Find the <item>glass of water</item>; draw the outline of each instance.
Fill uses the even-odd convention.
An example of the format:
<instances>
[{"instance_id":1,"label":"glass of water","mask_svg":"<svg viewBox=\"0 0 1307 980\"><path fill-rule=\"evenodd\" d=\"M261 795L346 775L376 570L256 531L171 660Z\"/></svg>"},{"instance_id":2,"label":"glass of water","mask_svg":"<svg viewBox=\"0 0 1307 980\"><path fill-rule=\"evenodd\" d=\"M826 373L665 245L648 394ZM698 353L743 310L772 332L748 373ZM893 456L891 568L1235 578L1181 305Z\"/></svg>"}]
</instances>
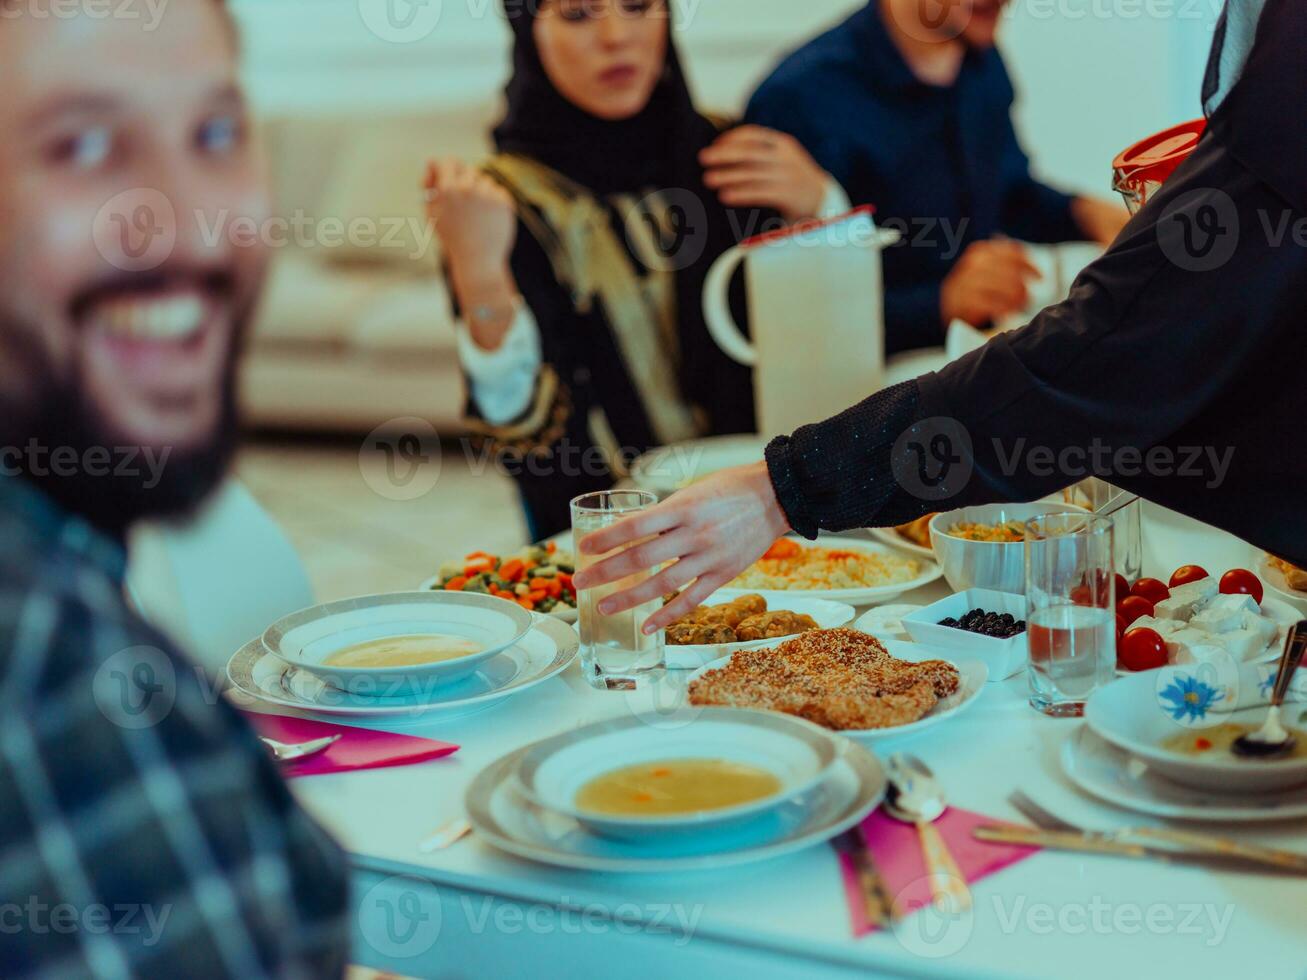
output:
<instances>
[{"instance_id":1,"label":"glass of water","mask_svg":"<svg viewBox=\"0 0 1307 980\"><path fill-rule=\"evenodd\" d=\"M642 570L615 583L579 592L577 596L582 665L588 681L595 687L605 690L633 690L643 681L653 681L662 675L665 665L664 635L662 631L647 636L641 629L646 619L662 606L661 596L630 611L605 616L598 611L598 604L604 597L642 583L660 569L654 567ZM578 557L578 571L619 553L615 551L600 555L582 555L578 543L586 535L653 506L659 501L654 493L636 490L610 490L581 495L571 502L574 549Z\"/></svg>"},{"instance_id":2,"label":"glass of water","mask_svg":"<svg viewBox=\"0 0 1307 980\"><path fill-rule=\"evenodd\" d=\"M1113 515L1114 539L1114 556L1117 572L1123 575L1131 584L1141 578L1143 559L1142 528L1142 501L1136 500ZM1068 501L1084 507L1093 513L1102 510L1124 491L1096 477L1090 477L1068 489L1064 494Z\"/></svg>"},{"instance_id":3,"label":"glass of water","mask_svg":"<svg viewBox=\"0 0 1307 980\"><path fill-rule=\"evenodd\" d=\"M1079 717L1091 692L1115 678L1114 524L1111 518L1075 513L1040 516L1026 523L1025 545L1028 616L1030 704L1047 715L1061 717Z\"/></svg>"}]
</instances>

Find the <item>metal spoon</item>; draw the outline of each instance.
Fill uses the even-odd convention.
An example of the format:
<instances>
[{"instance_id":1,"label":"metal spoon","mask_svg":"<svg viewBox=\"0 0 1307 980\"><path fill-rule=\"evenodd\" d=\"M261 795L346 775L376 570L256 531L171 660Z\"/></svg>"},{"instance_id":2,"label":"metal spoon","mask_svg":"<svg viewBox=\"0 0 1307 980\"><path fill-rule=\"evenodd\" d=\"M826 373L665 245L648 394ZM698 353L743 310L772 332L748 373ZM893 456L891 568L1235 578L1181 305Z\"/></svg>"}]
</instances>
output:
<instances>
[{"instance_id":1,"label":"metal spoon","mask_svg":"<svg viewBox=\"0 0 1307 980\"><path fill-rule=\"evenodd\" d=\"M1296 741L1283 725L1281 719L1281 707L1293 675L1300 664L1307 649L1307 619L1299 622L1289 630L1271 697L1271 706L1262 728L1256 732L1240 736L1231 746L1232 752L1243 757L1264 759L1280 757L1292 751Z\"/></svg>"},{"instance_id":2,"label":"metal spoon","mask_svg":"<svg viewBox=\"0 0 1307 980\"><path fill-rule=\"evenodd\" d=\"M961 871L934 823L948 808L940 785L929 768L916 756L896 754L889 759L887 766L889 785L884 808L893 819L915 824L930 879L932 898L937 908L956 913L971 909L971 896Z\"/></svg>"},{"instance_id":3,"label":"metal spoon","mask_svg":"<svg viewBox=\"0 0 1307 980\"><path fill-rule=\"evenodd\" d=\"M275 760L279 762L286 762L299 760L322 752L341 738L340 733L302 743L294 744L283 743L267 737L260 736L260 740L269 748Z\"/></svg>"}]
</instances>

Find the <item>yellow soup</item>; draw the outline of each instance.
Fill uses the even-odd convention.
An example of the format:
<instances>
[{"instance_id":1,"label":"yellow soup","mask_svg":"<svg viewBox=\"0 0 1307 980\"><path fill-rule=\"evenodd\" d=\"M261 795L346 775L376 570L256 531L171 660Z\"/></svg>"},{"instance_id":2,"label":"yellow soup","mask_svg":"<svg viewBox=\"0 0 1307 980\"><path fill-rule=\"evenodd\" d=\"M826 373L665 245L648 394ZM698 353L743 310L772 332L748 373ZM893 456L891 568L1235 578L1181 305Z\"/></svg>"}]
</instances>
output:
<instances>
[{"instance_id":1,"label":"yellow soup","mask_svg":"<svg viewBox=\"0 0 1307 980\"><path fill-rule=\"evenodd\" d=\"M1235 741L1260 729L1259 725L1224 723L1212 727L1176 734L1162 741L1161 747L1181 754L1198 757L1220 755L1233 756L1232 747ZM1295 740L1292 750L1279 758L1307 758L1307 734L1293 729L1286 729Z\"/></svg>"},{"instance_id":2,"label":"yellow soup","mask_svg":"<svg viewBox=\"0 0 1307 980\"><path fill-rule=\"evenodd\" d=\"M385 637L346 647L326 658L323 664L335 667L365 669L426 665L465 657L479 652L483 648L475 641L461 637L439 634L415 634Z\"/></svg>"},{"instance_id":3,"label":"yellow soup","mask_svg":"<svg viewBox=\"0 0 1307 980\"><path fill-rule=\"evenodd\" d=\"M626 767L611 771L590 781L581 788L576 797L576 807L585 811L624 816L681 814L729 807L746 803L772 795L782 788L780 779L764 769L740 763L711 759L675 759Z\"/></svg>"}]
</instances>

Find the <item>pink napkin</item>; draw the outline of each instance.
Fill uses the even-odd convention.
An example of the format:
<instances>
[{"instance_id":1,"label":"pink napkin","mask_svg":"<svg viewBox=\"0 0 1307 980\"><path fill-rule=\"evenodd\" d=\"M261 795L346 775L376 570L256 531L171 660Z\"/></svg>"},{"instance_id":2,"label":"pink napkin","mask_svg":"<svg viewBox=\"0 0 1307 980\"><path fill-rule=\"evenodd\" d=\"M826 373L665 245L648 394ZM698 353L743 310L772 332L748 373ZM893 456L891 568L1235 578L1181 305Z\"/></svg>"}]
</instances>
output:
<instances>
[{"instance_id":1,"label":"pink napkin","mask_svg":"<svg viewBox=\"0 0 1307 980\"><path fill-rule=\"evenodd\" d=\"M888 893L905 915L931 902L930 886L916 828L890 818L878 809L866 818L859 828L883 879ZM974 882L1036 853L1038 848L979 841L972 836L973 827L1002 822L971 811L951 807L935 823L969 885ZM875 928L865 917L855 872L850 857L840 854L840 864L854 937L860 937Z\"/></svg>"},{"instance_id":2,"label":"pink napkin","mask_svg":"<svg viewBox=\"0 0 1307 980\"><path fill-rule=\"evenodd\" d=\"M411 764L447 756L458 750L458 745L411 736L328 723L296 717L243 712L258 734L286 743L300 743L340 733L341 738L322 752L295 762L280 764L281 771L286 778Z\"/></svg>"}]
</instances>

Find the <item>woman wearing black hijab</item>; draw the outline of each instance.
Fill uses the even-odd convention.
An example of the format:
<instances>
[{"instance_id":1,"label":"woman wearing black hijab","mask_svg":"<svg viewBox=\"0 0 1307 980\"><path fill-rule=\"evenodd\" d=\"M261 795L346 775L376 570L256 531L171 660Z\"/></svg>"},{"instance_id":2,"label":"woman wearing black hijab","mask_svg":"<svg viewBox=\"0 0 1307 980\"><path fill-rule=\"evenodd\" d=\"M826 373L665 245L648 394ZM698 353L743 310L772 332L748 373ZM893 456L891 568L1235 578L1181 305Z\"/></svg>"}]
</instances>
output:
<instances>
[{"instance_id":1,"label":"woman wearing black hijab","mask_svg":"<svg viewBox=\"0 0 1307 980\"><path fill-rule=\"evenodd\" d=\"M442 241L448 275L462 318L460 349L471 392L471 423L517 480L535 536L547 536L569 526L568 501L577 494L609 487L633 457L653 447L705 435L754 431L750 373L717 349L702 320L701 297L705 273L720 254L747 235L840 208L843 194L792 138L751 126L726 133L695 109L672 41L667 0L505 0L515 41L507 114L493 134L498 152L482 169L447 160L429 164L426 179L432 221Z\"/></svg>"}]
</instances>

